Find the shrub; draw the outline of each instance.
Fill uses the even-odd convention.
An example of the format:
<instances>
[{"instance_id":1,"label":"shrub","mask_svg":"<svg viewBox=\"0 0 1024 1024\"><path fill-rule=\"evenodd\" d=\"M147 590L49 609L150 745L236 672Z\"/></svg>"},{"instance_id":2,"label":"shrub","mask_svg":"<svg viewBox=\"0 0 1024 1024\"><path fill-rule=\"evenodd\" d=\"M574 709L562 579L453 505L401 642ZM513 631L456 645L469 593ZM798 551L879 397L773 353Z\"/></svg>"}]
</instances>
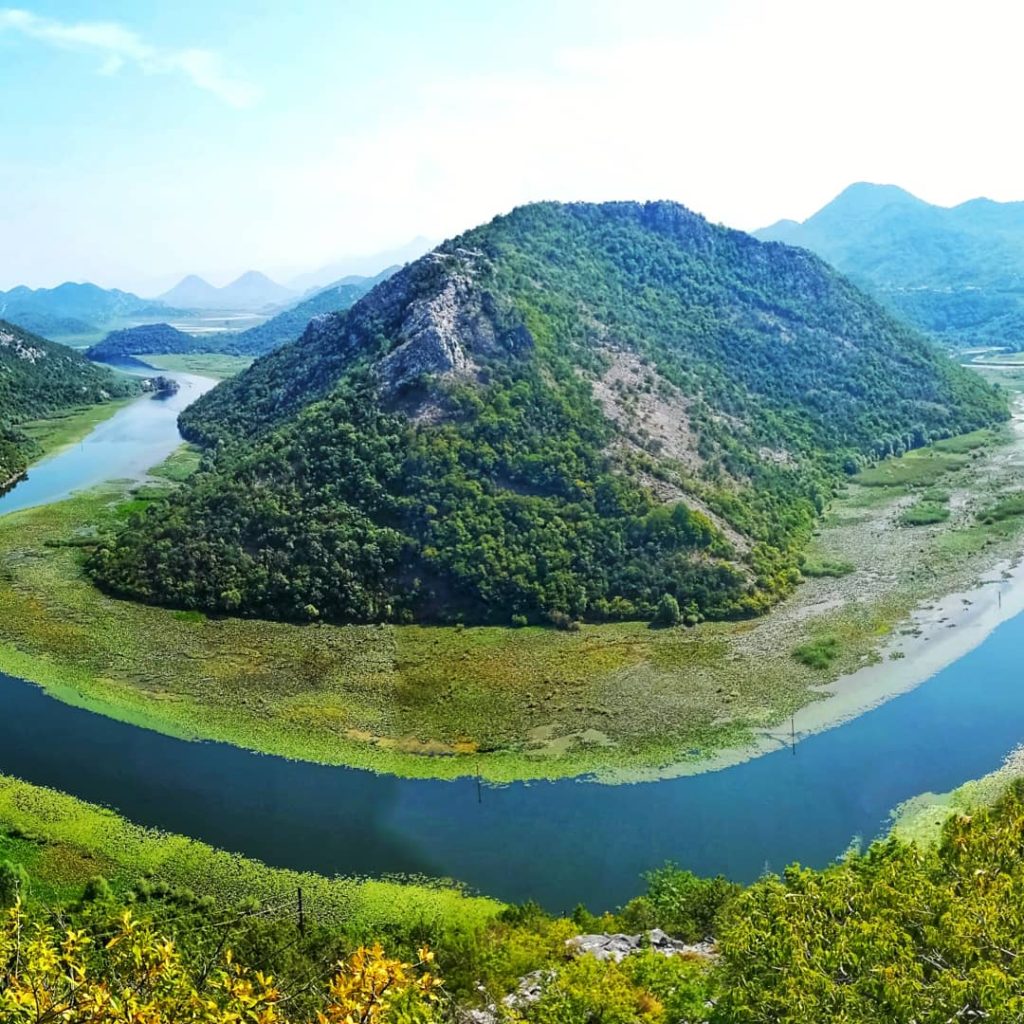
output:
<instances>
[{"instance_id":1,"label":"shrub","mask_svg":"<svg viewBox=\"0 0 1024 1024\"><path fill-rule=\"evenodd\" d=\"M795 648L792 653L797 660L811 668L820 669L827 669L841 652L841 645L839 639L831 635L816 638Z\"/></svg>"},{"instance_id":2,"label":"shrub","mask_svg":"<svg viewBox=\"0 0 1024 1024\"><path fill-rule=\"evenodd\" d=\"M112 891L109 883L103 876L95 876L87 881L84 889L82 898L84 902L104 902L112 898Z\"/></svg>"},{"instance_id":3,"label":"shrub","mask_svg":"<svg viewBox=\"0 0 1024 1024\"><path fill-rule=\"evenodd\" d=\"M716 931L716 922L721 909L741 890L738 885L721 876L702 878L669 862L668 864L644 875L647 886L646 893L627 904L620 915L624 927L637 931L659 928L684 941L695 942L705 939Z\"/></svg>"},{"instance_id":4,"label":"shrub","mask_svg":"<svg viewBox=\"0 0 1024 1024\"><path fill-rule=\"evenodd\" d=\"M673 595L667 593L662 595L658 603L653 621L655 625L666 627L676 626L682 621L682 617L679 603Z\"/></svg>"}]
</instances>

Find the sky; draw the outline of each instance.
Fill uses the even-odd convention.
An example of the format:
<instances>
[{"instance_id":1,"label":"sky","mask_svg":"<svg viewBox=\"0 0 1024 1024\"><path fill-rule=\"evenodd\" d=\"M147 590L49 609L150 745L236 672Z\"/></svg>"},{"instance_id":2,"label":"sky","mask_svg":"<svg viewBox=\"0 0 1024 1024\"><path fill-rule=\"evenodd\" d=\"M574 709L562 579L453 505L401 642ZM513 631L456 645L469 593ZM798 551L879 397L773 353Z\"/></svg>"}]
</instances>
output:
<instances>
[{"instance_id":1,"label":"sky","mask_svg":"<svg viewBox=\"0 0 1024 1024\"><path fill-rule=\"evenodd\" d=\"M172 4L150 0L22 0L13 8L0 2L0 289L83 280L154 294L187 272L203 273L218 285L253 267L282 279L340 258L398 247L418 235L441 240L522 203L539 200L674 199L718 222L749 230L788 216L803 220L854 180L896 183L931 202L948 206L982 194L997 200L1024 199L1024 144L1016 119L1024 7L1009 0L856 0L433 0L177 0Z\"/></svg>"}]
</instances>

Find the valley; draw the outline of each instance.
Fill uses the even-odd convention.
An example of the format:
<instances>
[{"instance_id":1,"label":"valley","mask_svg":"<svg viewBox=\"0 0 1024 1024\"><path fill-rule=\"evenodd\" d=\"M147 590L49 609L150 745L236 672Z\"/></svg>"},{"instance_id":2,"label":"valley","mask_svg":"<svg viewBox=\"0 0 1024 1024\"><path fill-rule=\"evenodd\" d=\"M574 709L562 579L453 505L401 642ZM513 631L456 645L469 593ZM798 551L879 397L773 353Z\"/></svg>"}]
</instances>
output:
<instances>
[{"instance_id":1,"label":"valley","mask_svg":"<svg viewBox=\"0 0 1024 1024\"><path fill-rule=\"evenodd\" d=\"M500 957L508 951L507 904L540 903L525 931L534 957L488 978L502 992L532 963L546 963L578 928L629 929L669 918L643 916L642 877L652 864L678 859L700 875L723 874L759 893L764 872L794 861L825 869L853 838L893 834L937 847L960 809L1005 805L1020 773L1020 759L1003 762L1024 728L1024 704L1013 681L1024 603L1019 557L1024 548L1024 399L1016 359L990 360L970 370L1010 390L1013 416L876 461L840 478L794 556L801 578L759 617L661 627L646 621L529 625L287 622L149 605L102 593L87 569L93 556L211 473L211 453L182 442L176 419L222 379L240 380L251 360L222 354L141 354L142 362L173 375L182 387L169 398L144 397L20 428L54 451L0 502L0 856L30 871L35 901L66 903L99 873L123 899L186 907L189 921L207 906L254 905L291 909L298 889L323 930L361 940L429 933L453 967L465 953L448 950L452 934L468 934ZM638 439L665 414L643 400L623 420ZM612 380L605 408L620 417L630 398ZM703 967L687 982L702 993L711 976ZM724 948L735 948L740 936L722 923ZM726 528L732 545L746 543L740 530Z\"/></svg>"},{"instance_id":2,"label":"valley","mask_svg":"<svg viewBox=\"0 0 1024 1024\"><path fill-rule=\"evenodd\" d=\"M83 574L82 559L100 537L165 492L197 463L179 458L140 487L110 484L64 501L0 518L0 546L7 571L0 585L5 607L24 610L0 622L0 668L98 711L177 735L223 740L268 753L421 777L479 776L495 782L595 773L608 781L700 771L788 740L790 716L801 736L905 689L918 661L935 652L955 624L984 602L984 592L955 602L924 627L910 618L922 605L963 589L1020 551L1024 520L1015 515L986 524L985 511L1024 482L1024 446L1016 425L907 455L864 476L875 486L853 483L832 505L805 561L808 578L778 609L761 619L672 630L651 629L646 623L586 625L571 633L542 628L294 625L171 611L103 597ZM897 523L923 484L948 491L951 518L931 526L901 527ZM867 662L879 663L868 686L841 682L827 699L819 688ZM799 651L825 650L825 664L804 664Z\"/></svg>"},{"instance_id":3,"label":"valley","mask_svg":"<svg viewBox=\"0 0 1024 1024\"><path fill-rule=\"evenodd\" d=\"M0 1024L1024 1024L1024 207L1020 133L1012 130L1024 9L1010 4L763 4L735 1L528 4L118 3L27 0L0 13L0 555Z\"/></svg>"},{"instance_id":4,"label":"valley","mask_svg":"<svg viewBox=\"0 0 1024 1024\"><path fill-rule=\"evenodd\" d=\"M273 867L242 866L247 891L275 892L296 882L273 868L332 874L454 877L502 900L537 899L556 912L582 901L597 909L628 901L650 862L680 856L696 871L753 881L766 863L827 864L855 833L869 838L883 828L889 811L924 790L941 791L997 769L1024 721L1012 670L1024 591L1013 570L1002 571L1024 544L1016 516L985 523L984 512L1020 489L1024 444L1015 425L959 438L878 465L833 502L805 562L812 575L779 608L753 623L709 623L683 630L652 630L645 624L583 626L577 634L541 629L296 625L197 616L104 598L88 582L79 563L95 536L195 471L196 456L183 448L139 484L116 484L0 517L2 629L0 669L43 686L0 679L0 761L1 793L0 822L56 860L36 870L57 888L97 869L114 879L146 863L159 879L227 899L237 871L194 842L147 839L131 826L36 786L45 785L118 810L133 822L246 854ZM924 487L948 492L950 519L927 526L894 525ZM459 752L442 728L455 714L461 731L489 729L494 749ZM840 648L827 669L801 664L793 652L824 637L838 637ZM394 744L349 735L350 721L379 724L389 716ZM617 714L600 716L605 736L586 735L595 702L618 692ZM553 708L526 695L547 692L563 704L556 716L578 732L541 730ZM431 678L445 680L434 706L408 703L409 692L428 693ZM460 900L412 888L394 900ZM821 699L821 685L849 669L834 687L839 699ZM551 854L541 875L532 852L539 841ZM239 746L324 765L252 756ZM864 691L856 679L873 671L883 685ZM173 415L164 414L168 444L176 444ZM702 694L702 703L678 704L679 692ZM1011 771L989 786L998 795L1015 776ZM946 596L982 577L981 588ZM941 662L950 637L959 646Z\"/></svg>"}]
</instances>

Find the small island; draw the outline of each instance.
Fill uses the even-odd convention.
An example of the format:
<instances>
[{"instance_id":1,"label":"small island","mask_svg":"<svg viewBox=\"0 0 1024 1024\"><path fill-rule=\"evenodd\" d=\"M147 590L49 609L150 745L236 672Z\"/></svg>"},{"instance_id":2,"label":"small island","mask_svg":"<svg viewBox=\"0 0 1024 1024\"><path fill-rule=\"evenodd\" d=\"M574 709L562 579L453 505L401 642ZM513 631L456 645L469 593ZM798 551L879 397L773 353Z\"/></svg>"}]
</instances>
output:
<instances>
[{"instance_id":1,"label":"small island","mask_svg":"<svg viewBox=\"0 0 1024 1024\"><path fill-rule=\"evenodd\" d=\"M162 375L143 379L141 383L143 392L148 392L160 397L165 397L177 394L180 388L179 382L173 378Z\"/></svg>"}]
</instances>

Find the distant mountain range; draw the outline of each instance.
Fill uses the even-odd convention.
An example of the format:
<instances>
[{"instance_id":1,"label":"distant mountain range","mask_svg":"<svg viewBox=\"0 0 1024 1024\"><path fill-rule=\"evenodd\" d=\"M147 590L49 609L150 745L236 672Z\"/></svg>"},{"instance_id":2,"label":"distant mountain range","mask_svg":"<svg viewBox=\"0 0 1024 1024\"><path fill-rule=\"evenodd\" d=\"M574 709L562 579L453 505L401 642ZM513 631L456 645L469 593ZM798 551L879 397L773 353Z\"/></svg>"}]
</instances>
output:
<instances>
[{"instance_id":1,"label":"distant mountain range","mask_svg":"<svg viewBox=\"0 0 1024 1024\"><path fill-rule=\"evenodd\" d=\"M105 289L90 283L68 282L53 288L32 289L22 286L0 293L0 317L36 334L60 337L94 332L113 322L126 318L139 318L172 314L177 312L158 303L118 289Z\"/></svg>"},{"instance_id":2,"label":"distant mountain range","mask_svg":"<svg viewBox=\"0 0 1024 1024\"><path fill-rule=\"evenodd\" d=\"M144 298L127 291L103 288L94 284L67 282L53 288L32 289L22 285L0 293L0 318L41 336L69 342L140 326L150 326L199 311L279 312L289 314L252 329L257 333L240 342L243 351L263 352L299 335L312 315L346 308L369 287L401 265L424 254L432 243L419 237L401 248L366 256L348 258L296 278L289 287L276 282L259 271L249 271L221 288L192 273L157 298ZM232 344L218 345L208 340L202 351L232 351ZM240 334L230 336L238 342Z\"/></svg>"},{"instance_id":3,"label":"distant mountain range","mask_svg":"<svg viewBox=\"0 0 1024 1024\"><path fill-rule=\"evenodd\" d=\"M435 242L421 236L400 247L368 255L342 258L314 271L299 275L289 282L291 287L300 292L304 293L312 289L319 289L337 284L347 284L350 278L359 280L380 275L387 267L400 266L419 258L436 246Z\"/></svg>"},{"instance_id":4,"label":"distant mountain range","mask_svg":"<svg viewBox=\"0 0 1024 1024\"><path fill-rule=\"evenodd\" d=\"M197 275L189 275L167 292L158 297L158 301L170 306L189 309L256 310L282 304L297 297L297 291L279 284L258 271L248 271L229 284L219 288L215 287Z\"/></svg>"},{"instance_id":5,"label":"distant mountain range","mask_svg":"<svg viewBox=\"0 0 1024 1024\"><path fill-rule=\"evenodd\" d=\"M806 221L782 220L753 234L760 239L805 247L823 257L907 320L956 346L997 345L1024 349L1024 202L1001 203L980 197L950 208L932 205L893 185L858 183L850 186Z\"/></svg>"},{"instance_id":6,"label":"distant mountain range","mask_svg":"<svg viewBox=\"0 0 1024 1024\"><path fill-rule=\"evenodd\" d=\"M102 341L88 349L87 356L97 361L115 362L139 355L152 354L211 352L258 356L296 339L315 316L347 309L375 285L400 268L392 267L372 278L350 277L318 292L290 307L263 323L239 333L187 333L165 323L143 325L111 332Z\"/></svg>"}]
</instances>

